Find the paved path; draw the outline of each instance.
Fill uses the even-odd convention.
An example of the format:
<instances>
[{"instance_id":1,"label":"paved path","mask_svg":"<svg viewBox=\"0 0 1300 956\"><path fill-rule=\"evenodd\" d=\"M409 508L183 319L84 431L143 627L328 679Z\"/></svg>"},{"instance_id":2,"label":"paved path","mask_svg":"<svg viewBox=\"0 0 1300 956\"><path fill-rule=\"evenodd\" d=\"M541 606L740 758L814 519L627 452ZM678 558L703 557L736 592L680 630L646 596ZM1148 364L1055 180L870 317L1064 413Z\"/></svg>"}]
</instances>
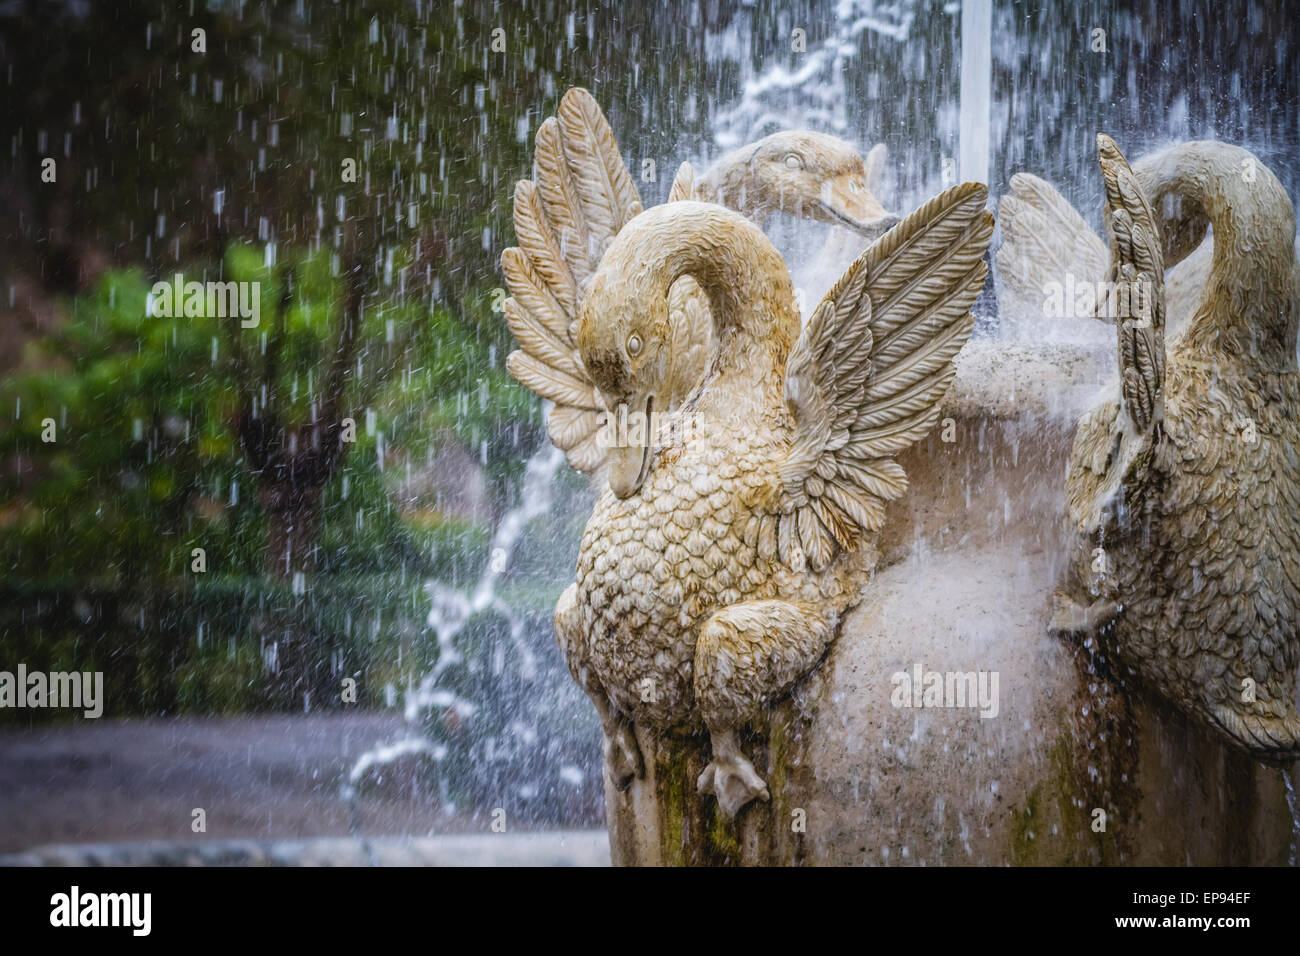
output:
<instances>
[{"instance_id":1,"label":"paved path","mask_svg":"<svg viewBox=\"0 0 1300 956\"><path fill-rule=\"evenodd\" d=\"M608 837L604 830L576 830L513 834L452 834L434 837L361 839L342 837L274 841L222 840L172 843L159 841L115 844L86 844L39 847L19 854L0 855L0 866L451 866L610 866Z\"/></svg>"},{"instance_id":2,"label":"paved path","mask_svg":"<svg viewBox=\"0 0 1300 956\"><path fill-rule=\"evenodd\" d=\"M211 854L232 854L247 863L301 860L333 851L341 862L365 861L370 851L354 838L331 842L319 838L352 837L348 805L339 797L341 781L361 752L404 736L404 723L396 714L326 714L95 721L25 730L0 730L0 854L71 844L96 844L86 850L106 856L195 851L194 846L212 844ZM437 797L406 767L393 767L384 786L366 788L356 805L356 833L378 840L388 862L466 858L475 854L528 854L522 834L490 834L487 819L473 819L441 811ZM488 838L509 837L496 843L465 840L427 844L409 839L474 830ZM191 831L192 812L197 806L206 810L206 834ZM536 842L540 858L564 859L566 851ZM133 849L101 845L140 844Z\"/></svg>"}]
</instances>

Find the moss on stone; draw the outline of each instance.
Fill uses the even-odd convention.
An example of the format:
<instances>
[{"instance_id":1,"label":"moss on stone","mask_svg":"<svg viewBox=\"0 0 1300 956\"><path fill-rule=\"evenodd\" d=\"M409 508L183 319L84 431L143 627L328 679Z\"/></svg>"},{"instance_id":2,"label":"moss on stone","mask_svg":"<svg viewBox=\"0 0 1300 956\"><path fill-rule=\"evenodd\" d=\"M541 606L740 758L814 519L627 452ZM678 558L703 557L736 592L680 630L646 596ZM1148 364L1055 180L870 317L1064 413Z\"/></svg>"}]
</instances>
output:
<instances>
[{"instance_id":1,"label":"moss on stone","mask_svg":"<svg viewBox=\"0 0 1300 956\"><path fill-rule=\"evenodd\" d=\"M1068 734L1061 734L1050 752L1048 775L1029 792L1023 810L1013 810L1010 851L1012 865L1021 866L1041 865L1040 857L1053 804L1060 817L1060 838L1070 841L1064 857L1053 854L1051 864L1114 864L1120 862L1117 842L1112 832L1094 832L1090 810L1075 803L1077 796L1090 791L1085 771L1077 768L1071 757L1071 743ZM1088 858L1088 848L1095 851L1097 859Z\"/></svg>"}]
</instances>

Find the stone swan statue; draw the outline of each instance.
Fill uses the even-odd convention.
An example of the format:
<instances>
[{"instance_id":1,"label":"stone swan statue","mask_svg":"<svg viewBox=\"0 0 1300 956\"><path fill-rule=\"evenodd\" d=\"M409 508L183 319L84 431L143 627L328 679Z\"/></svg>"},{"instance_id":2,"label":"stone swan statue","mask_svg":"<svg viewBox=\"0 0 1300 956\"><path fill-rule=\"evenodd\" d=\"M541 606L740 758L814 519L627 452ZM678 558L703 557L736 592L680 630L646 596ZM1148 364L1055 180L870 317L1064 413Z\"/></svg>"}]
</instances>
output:
<instances>
[{"instance_id":1,"label":"stone swan statue","mask_svg":"<svg viewBox=\"0 0 1300 956\"><path fill-rule=\"evenodd\" d=\"M1046 290L1050 283L1063 283L1067 274L1079 281L1096 282L1106 277L1108 247L1060 192L1042 178L1023 172L1012 175L1009 192L1000 199L997 212L1003 238L996 255L999 293L1009 317L1021 317L1030 336L1040 335ZM1190 208L1179 220L1203 239L1191 255L1181 256L1165 280L1166 307L1172 331L1177 329L1192 315L1205 289L1213 254L1213 238L1204 238L1204 214L1193 215ZM1152 205L1181 205L1182 197L1170 189L1172 184L1156 182L1157 156L1142 158L1132 168Z\"/></svg>"},{"instance_id":2,"label":"stone swan statue","mask_svg":"<svg viewBox=\"0 0 1300 956\"><path fill-rule=\"evenodd\" d=\"M582 301L576 337L582 361L608 408L653 409L672 365L668 291L681 276L693 276L709 299L716 344L708 371L660 436L658 448L646 443L610 449L609 486L597 503L582 539L575 582L560 596L555 615L557 637L572 673L596 705L606 737L606 766L616 786L626 787L643 769L633 724L656 731L708 728L713 757L696 782L701 793L713 793L728 818L768 789L741 748L738 731L815 667L835 637L840 615L856 602L878 559L874 542L887 502L904 495L908 479L893 457L929 432L954 374L952 360L969 336L974 320L968 311L988 271L982 259L994 226L983 185L967 183L939 195L902 221L859 258L825 297L801 333L790 276L780 255L755 225L721 206L690 201L668 203L633 218L611 243Z\"/></svg>"},{"instance_id":3,"label":"stone swan statue","mask_svg":"<svg viewBox=\"0 0 1300 956\"><path fill-rule=\"evenodd\" d=\"M1300 382L1296 353L1300 300L1300 270L1294 254L1295 218L1291 202L1275 176L1245 149L1217 142L1190 142L1165 151L1138 177L1110 138L1097 137L1110 218L1112 275L1120 281L1147 283L1154 291L1150 316L1117 324L1120 377L1116 389L1078 423L1067 481L1067 511L1077 537L1067 584L1057 593L1053 629L1091 637L1144 684L1237 747L1268 763L1300 757L1300 721L1295 702L1300 642ZM1165 343L1164 265L1198 243L1205 223L1165 222L1149 199L1153 186L1185 196L1181 214L1207 219L1214 229L1213 259L1202 299L1180 334ZM1248 161L1257 163L1256 176L1241 175Z\"/></svg>"},{"instance_id":4,"label":"stone swan statue","mask_svg":"<svg viewBox=\"0 0 1300 956\"><path fill-rule=\"evenodd\" d=\"M577 471L603 478L607 439L603 406L578 356L574 336L578 301L612 239L642 208L640 197L600 107L588 91L572 87L562 98L558 114L542 123L535 138L535 178L517 183L514 200L514 220L519 246L503 252L502 266L512 298L505 302L505 318L520 347L506 359L510 374L541 397L555 403L547 418L548 435ZM882 144L872 150L866 162L850 144L823 134L800 131L774 134L721 158L698 182L692 166L683 163L674 180L669 200L698 199L726 204L759 225L778 211L834 224L874 239L897 221L872 194L871 183L877 179L886 154ZM657 414L673 410L698 382L713 348L707 300L693 280L686 277L670 291L673 348Z\"/></svg>"}]
</instances>

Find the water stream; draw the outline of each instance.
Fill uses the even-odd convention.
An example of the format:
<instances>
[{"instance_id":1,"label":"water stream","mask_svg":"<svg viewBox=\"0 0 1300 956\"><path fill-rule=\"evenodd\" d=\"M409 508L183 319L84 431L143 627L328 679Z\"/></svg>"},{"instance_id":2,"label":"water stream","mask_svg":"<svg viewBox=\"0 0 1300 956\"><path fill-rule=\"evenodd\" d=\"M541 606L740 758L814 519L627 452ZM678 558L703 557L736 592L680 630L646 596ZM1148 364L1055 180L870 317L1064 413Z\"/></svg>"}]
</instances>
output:
<instances>
[{"instance_id":1,"label":"water stream","mask_svg":"<svg viewBox=\"0 0 1300 956\"><path fill-rule=\"evenodd\" d=\"M466 662L458 639L474 615L491 610L506 621L520 677L526 683L534 681L539 671L535 653L524 637L529 620L500 596L496 587L510 565L525 529L533 519L550 513L554 502L553 486L556 473L565 463L564 453L546 441L527 462L517 504L504 512L491 538L486 562L472 588L464 589L445 581L429 580L424 586L431 605L427 621L439 649L433 669L407 688L403 696L403 713L409 732L401 739L371 748L356 761L342 790L342 797L350 803L356 800L358 785L375 769L411 756L423 756L439 763L448 756L448 745L430 739L423 721L431 711L455 713L457 721L472 721L481 704L465 697L442 679L454 668Z\"/></svg>"}]
</instances>

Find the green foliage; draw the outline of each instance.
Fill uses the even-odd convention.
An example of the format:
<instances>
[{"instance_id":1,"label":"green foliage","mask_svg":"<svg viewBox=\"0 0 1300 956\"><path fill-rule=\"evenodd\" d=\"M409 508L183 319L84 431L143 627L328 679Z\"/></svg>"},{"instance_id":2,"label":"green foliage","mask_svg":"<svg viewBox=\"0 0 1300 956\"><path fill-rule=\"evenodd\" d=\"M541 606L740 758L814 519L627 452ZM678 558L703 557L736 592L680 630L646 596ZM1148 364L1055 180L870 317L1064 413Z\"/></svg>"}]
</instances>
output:
<instances>
[{"instance_id":1,"label":"green foliage","mask_svg":"<svg viewBox=\"0 0 1300 956\"><path fill-rule=\"evenodd\" d=\"M238 317L162 316L149 307L151 284L136 270L111 271L91 292L71 302L59 331L32 345L25 372L0 383L0 406L10 412L0 430L0 457L15 464L0 477L0 565L17 604L0 641L5 660L49 659L88 668L87 650L102 641L133 646L132 695L138 706L226 708L268 699L253 663L261 652L252 624L266 624L242 602L216 613L212 595L235 591L266 604L262 572L267 522L235 431L240 377L248 372L233 356L237 344L251 365L270 337L281 336L280 360L266 390L291 420L310 417L335 331L341 291L327 252L301 256L293 262L294 293L277 312L288 268L268 269L255 249L231 247L225 278L260 284L261 320L257 328L241 329ZM398 501L402 459L427 460L435 434L452 435L468 447L485 447L497 461L518 458L509 437L534 405L500 368L490 368L486 349L443 309L401 300L365 309L359 368L345 406L356 419L356 444L326 489L318 593L336 595L335 601L278 602L299 631L306 620L356 668L368 668L380 647L357 636L349 613L364 604L393 627L412 648L429 641L418 584L430 575L463 576L483 563L487 529L429 509L420 501ZM98 609L85 621L65 607L80 601ZM206 574L191 571L194 548L205 550ZM395 654L410 668L419 653ZM197 642L206 627L206 650Z\"/></svg>"},{"instance_id":2,"label":"green foliage","mask_svg":"<svg viewBox=\"0 0 1300 956\"><path fill-rule=\"evenodd\" d=\"M261 284L262 325L240 330L237 318L155 316L146 306L150 285L135 271L110 272L91 293L73 301L63 328L32 346L28 371L0 384L0 401L12 414L0 434L0 454L18 463L0 485L8 523L0 547L8 573L26 577L77 575L128 579L143 574L178 574L188 570L191 548L204 546L223 572L257 569L257 504L234 430L238 372L227 359L232 335L242 337L244 351L256 354L270 333L280 289L275 277L246 249L232 249L227 277ZM489 368L485 350L441 309L401 303L367 310L354 402L368 401L365 412L357 411L357 444L335 485L348 481L351 509L387 511L379 454L397 447L406 455L420 455L436 431L451 431L471 448L487 443L503 458L512 427L531 412L532 402L500 369ZM339 293L326 254L301 259L295 296L283 315L284 343L276 381L270 388L298 421L310 415L334 327Z\"/></svg>"},{"instance_id":3,"label":"green foliage","mask_svg":"<svg viewBox=\"0 0 1300 956\"><path fill-rule=\"evenodd\" d=\"M210 488L220 465L237 461L236 442L222 422L231 409L212 360L212 320L162 319L146 314L147 284L137 273L112 273L92 293L74 302L59 333L32 344L28 364L33 370L2 383L0 400L12 415L0 435L0 453L19 463L0 486L8 521L0 551L8 575L31 578L82 575L92 579L130 579L145 573L177 572L188 562L189 518L205 482Z\"/></svg>"}]
</instances>

